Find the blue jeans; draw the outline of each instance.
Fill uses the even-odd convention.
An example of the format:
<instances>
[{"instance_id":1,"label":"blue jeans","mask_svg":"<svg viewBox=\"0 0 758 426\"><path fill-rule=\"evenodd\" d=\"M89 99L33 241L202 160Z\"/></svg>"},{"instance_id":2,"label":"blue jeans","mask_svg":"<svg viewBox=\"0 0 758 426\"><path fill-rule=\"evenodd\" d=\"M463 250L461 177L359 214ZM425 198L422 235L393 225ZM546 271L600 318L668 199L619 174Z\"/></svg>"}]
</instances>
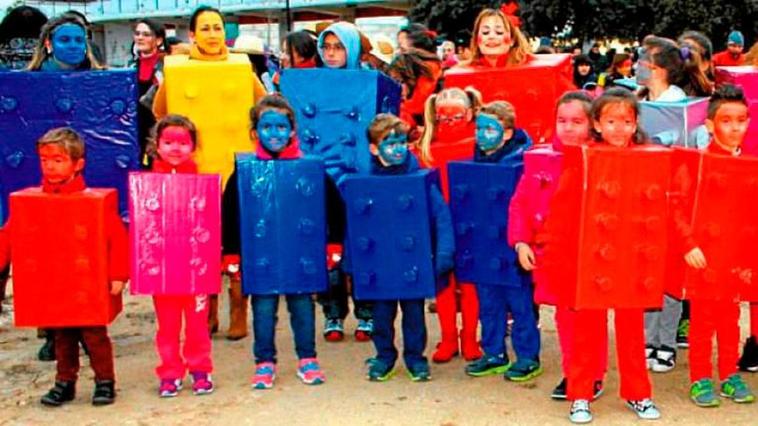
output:
<instances>
[{"instance_id":1,"label":"blue jeans","mask_svg":"<svg viewBox=\"0 0 758 426\"><path fill-rule=\"evenodd\" d=\"M479 313L482 337L481 344L484 351L487 355L494 356L502 354L506 355L505 341L507 325L507 315L510 311L513 320L512 333L511 338L514 350L518 359L538 361L540 349L540 337L533 308L532 293L530 286L513 287L509 286L483 284L477 283L476 287L479 300Z\"/></svg>"},{"instance_id":2,"label":"blue jeans","mask_svg":"<svg viewBox=\"0 0 758 426\"><path fill-rule=\"evenodd\" d=\"M411 368L421 363L428 364L427 358L423 355L426 346L427 338L427 332L425 324L424 299L407 300L373 301L373 318L374 326L372 337L377 353L376 358L389 366L394 366L398 356L398 352L394 344L395 332L394 326L398 304L402 310L403 356L406 366Z\"/></svg>"},{"instance_id":3,"label":"blue jeans","mask_svg":"<svg viewBox=\"0 0 758 426\"><path fill-rule=\"evenodd\" d=\"M253 317L252 321L254 333L253 351L256 363L265 362L276 362L275 330L278 319L277 315L279 302L279 295L270 295L260 296L252 295L251 300ZM316 357L315 344L315 317L314 304L310 294L285 295L290 318L290 323L294 338L296 353L299 359Z\"/></svg>"}]
</instances>

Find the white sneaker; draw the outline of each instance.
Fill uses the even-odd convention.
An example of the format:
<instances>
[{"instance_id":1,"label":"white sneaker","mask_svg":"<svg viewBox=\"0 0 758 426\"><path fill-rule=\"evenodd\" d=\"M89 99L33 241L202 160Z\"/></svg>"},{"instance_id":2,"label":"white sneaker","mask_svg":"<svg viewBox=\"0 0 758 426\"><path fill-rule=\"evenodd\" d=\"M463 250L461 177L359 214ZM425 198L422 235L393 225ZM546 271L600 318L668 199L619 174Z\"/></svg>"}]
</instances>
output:
<instances>
[{"instance_id":1,"label":"white sneaker","mask_svg":"<svg viewBox=\"0 0 758 426\"><path fill-rule=\"evenodd\" d=\"M645 350L646 364L647 369L650 370L654 369L655 366L657 362L657 349L654 347L650 346L646 346Z\"/></svg>"},{"instance_id":2,"label":"white sneaker","mask_svg":"<svg viewBox=\"0 0 758 426\"><path fill-rule=\"evenodd\" d=\"M573 400L570 411L569 418L572 423L579 424L585 424L591 422L593 418L590 409L590 405L588 400L578 399L580 400Z\"/></svg>"},{"instance_id":3,"label":"white sneaker","mask_svg":"<svg viewBox=\"0 0 758 426\"><path fill-rule=\"evenodd\" d=\"M652 366L652 371L658 373L665 373L673 370L676 364L676 351L673 349L664 346L659 349L657 349L655 362Z\"/></svg>"},{"instance_id":4,"label":"white sneaker","mask_svg":"<svg viewBox=\"0 0 758 426\"><path fill-rule=\"evenodd\" d=\"M630 400L626 401L627 406L631 409L637 414L640 419L649 420L655 420L660 418L661 414L653 402L650 398L644 398L646 399L635 401Z\"/></svg>"}]
</instances>

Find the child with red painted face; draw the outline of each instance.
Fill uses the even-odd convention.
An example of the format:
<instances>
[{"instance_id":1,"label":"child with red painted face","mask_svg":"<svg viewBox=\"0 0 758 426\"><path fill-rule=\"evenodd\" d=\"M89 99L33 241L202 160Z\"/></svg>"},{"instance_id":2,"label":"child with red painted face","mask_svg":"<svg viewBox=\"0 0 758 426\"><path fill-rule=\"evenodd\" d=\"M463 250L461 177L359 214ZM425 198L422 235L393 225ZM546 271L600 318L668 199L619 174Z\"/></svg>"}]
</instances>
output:
<instances>
[{"instance_id":1,"label":"child with red painted face","mask_svg":"<svg viewBox=\"0 0 758 426\"><path fill-rule=\"evenodd\" d=\"M620 395L631 409L642 419L659 419L661 414L651 399L652 387L646 368L644 324L644 309L614 309L614 316L616 336L616 348L620 381ZM607 326L607 310L603 309L576 309L575 326L577 332L573 340L572 358L568 376L567 391L568 399L572 401L569 419L575 423L586 423L592 420L590 404L594 394L594 385L597 379L597 364L601 362L596 351L583 351L582 348L593 347L598 336L605 335ZM638 124L639 118L639 104L634 94L624 88L611 88L593 102L591 113L595 142L621 148L629 148L646 142L646 137Z\"/></svg>"},{"instance_id":2,"label":"child with red painted face","mask_svg":"<svg viewBox=\"0 0 758 426\"><path fill-rule=\"evenodd\" d=\"M160 381L159 388L159 396L164 398L177 396L182 387L182 381L188 371L192 379L192 392L197 395L209 394L215 389L210 374L213 368L211 356L211 343L208 323L209 295L159 295L153 296L157 322L157 328L155 340L160 362L155 371ZM193 123L182 115L167 115L153 127L151 144L147 148L153 154L152 171L160 173L197 173L197 164L192 160L197 143L197 131ZM180 348L182 329L182 323L186 324L184 331L183 347Z\"/></svg>"}]
</instances>

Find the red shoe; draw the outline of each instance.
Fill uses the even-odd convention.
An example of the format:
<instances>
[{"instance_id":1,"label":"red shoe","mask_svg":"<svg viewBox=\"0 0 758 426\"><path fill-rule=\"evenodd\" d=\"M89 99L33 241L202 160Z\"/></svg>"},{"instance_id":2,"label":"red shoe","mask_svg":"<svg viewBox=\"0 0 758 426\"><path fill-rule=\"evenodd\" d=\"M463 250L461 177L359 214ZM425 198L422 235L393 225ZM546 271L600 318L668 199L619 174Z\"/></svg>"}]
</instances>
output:
<instances>
[{"instance_id":1,"label":"red shoe","mask_svg":"<svg viewBox=\"0 0 758 426\"><path fill-rule=\"evenodd\" d=\"M457 339L454 343L452 342L443 341L437 344L436 349L432 357L432 361L436 363L446 363L459 354L458 344Z\"/></svg>"},{"instance_id":2,"label":"red shoe","mask_svg":"<svg viewBox=\"0 0 758 426\"><path fill-rule=\"evenodd\" d=\"M483 356L480 346L479 342L475 339L461 339L461 347L463 356L466 361L475 361Z\"/></svg>"},{"instance_id":3,"label":"red shoe","mask_svg":"<svg viewBox=\"0 0 758 426\"><path fill-rule=\"evenodd\" d=\"M338 342L344 340L344 332L343 323L341 319L327 319L325 322L324 332L323 333L325 340L332 342Z\"/></svg>"}]
</instances>

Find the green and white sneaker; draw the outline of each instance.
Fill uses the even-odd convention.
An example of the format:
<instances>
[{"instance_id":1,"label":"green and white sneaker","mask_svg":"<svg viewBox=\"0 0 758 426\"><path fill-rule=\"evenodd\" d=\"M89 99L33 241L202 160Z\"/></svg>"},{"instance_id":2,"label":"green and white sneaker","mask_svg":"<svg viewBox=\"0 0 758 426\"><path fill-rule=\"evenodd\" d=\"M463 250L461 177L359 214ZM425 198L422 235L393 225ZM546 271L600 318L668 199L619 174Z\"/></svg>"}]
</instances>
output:
<instances>
[{"instance_id":1,"label":"green and white sneaker","mask_svg":"<svg viewBox=\"0 0 758 426\"><path fill-rule=\"evenodd\" d=\"M702 379L692 383L690 389L690 398L697 406L704 407L716 407L720 405L720 401L714 391L714 384L712 380L708 378Z\"/></svg>"}]
</instances>

